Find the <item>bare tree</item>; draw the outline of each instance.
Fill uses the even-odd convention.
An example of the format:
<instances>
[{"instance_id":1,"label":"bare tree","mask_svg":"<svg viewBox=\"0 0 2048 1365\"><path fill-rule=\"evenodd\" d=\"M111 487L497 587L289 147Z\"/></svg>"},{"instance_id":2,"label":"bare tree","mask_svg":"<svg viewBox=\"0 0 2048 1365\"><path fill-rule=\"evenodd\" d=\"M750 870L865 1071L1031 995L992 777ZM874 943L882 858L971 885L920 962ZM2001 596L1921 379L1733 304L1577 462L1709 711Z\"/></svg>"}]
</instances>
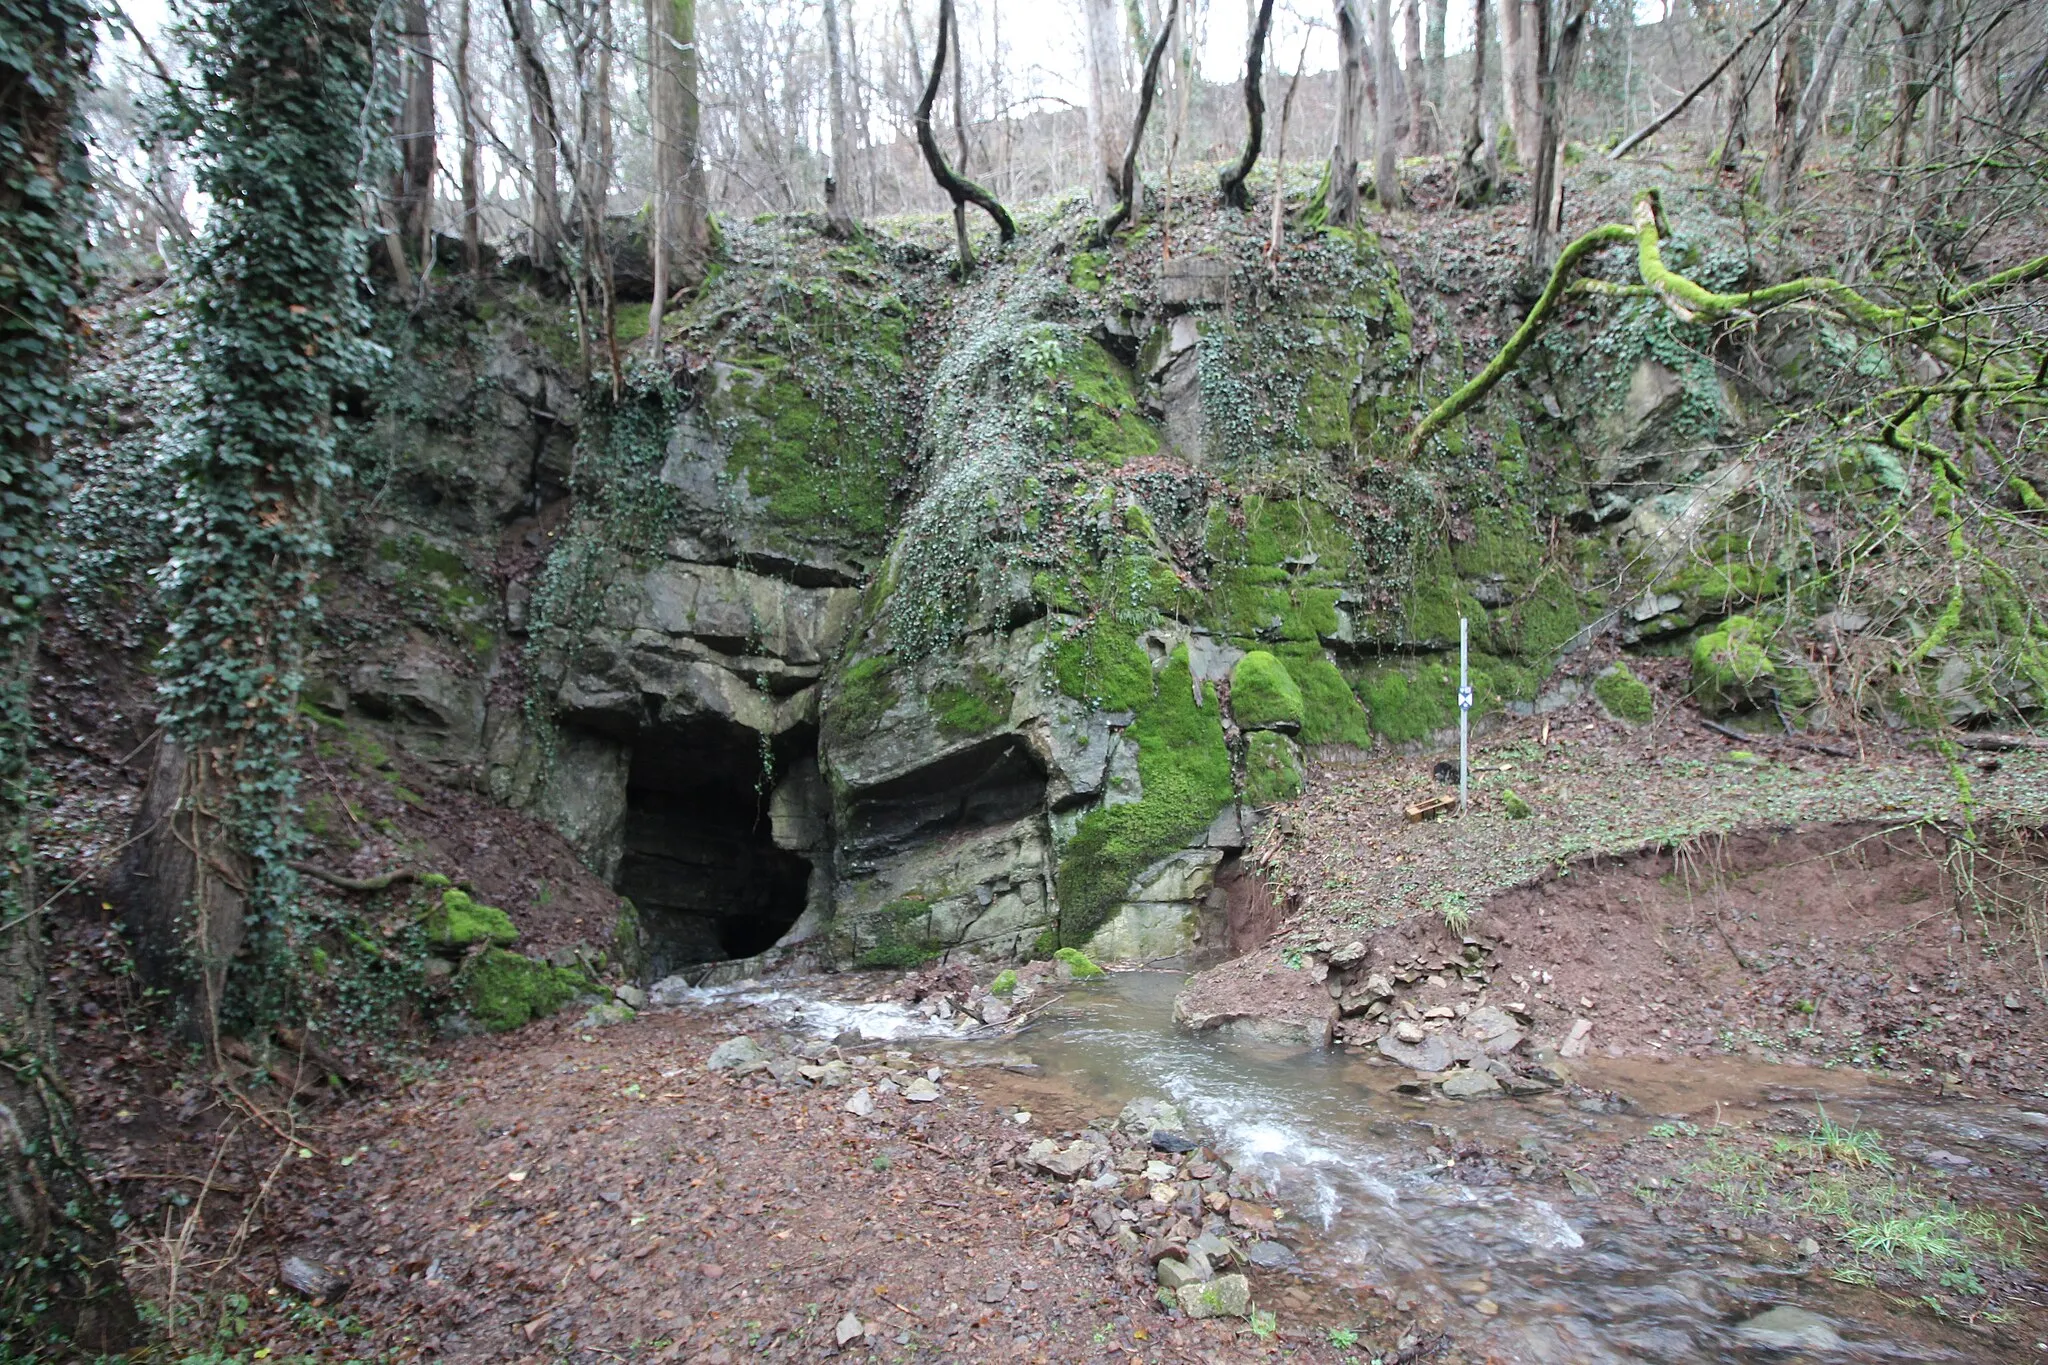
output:
<instances>
[{"instance_id":1,"label":"bare tree","mask_svg":"<svg viewBox=\"0 0 2048 1365\"><path fill-rule=\"evenodd\" d=\"M1499 22L1502 58L1501 81L1507 124L1515 145L1516 158L1525 169L1529 167L1532 151L1539 139L1535 73L1536 63L1529 11L1533 0L1499 0ZM1540 5L1548 0L1534 0Z\"/></svg>"},{"instance_id":2,"label":"bare tree","mask_svg":"<svg viewBox=\"0 0 2048 1365\"><path fill-rule=\"evenodd\" d=\"M1250 209L1250 197L1244 185L1260 154L1264 128L1263 59L1265 43L1270 29L1274 0L1260 0L1248 41L1244 97L1247 115L1247 136L1244 150L1238 162L1223 173L1220 184L1221 193L1226 204L1239 209Z\"/></svg>"},{"instance_id":3,"label":"bare tree","mask_svg":"<svg viewBox=\"0 0 2048 1365\"><path fill-rule=\"evenodd\" d=\"M433 59L428 0L404 0L401 10L400 59L400 103L396 136L401 158L394 191L397 227L406 248L416 251L422 271L431 267L432 247L430 238L436 158Z\"/></svg>"},{"instance_id":4,"label":"bare tree","mask_svg":"<svg viewBox=\"0 0 2048 1365\"><path fill-rule=\"evenodd\" d=\"M842 199L842 187L846 182L850 166L853 140L849 125L838 15L835 0L823 0L823 21L827 45L829 73L829 116L831 147L830 169L824 182L828 222L834 234L844 237L853 236L854 226Z\"/></svg>"},{"instance_id":5,"label":"bare tree","mask_svg":"<svg viewBox=\"0 0 2048 1365\"><path fill-rule=\"evenodd\" d=\"M560 148L560 133L548 71L540 55L538 28L530 0L501 0L515 50L515 60L527 107L532 205L530 217L529 255L537 270L553 270L562 239L557 160Z\"/></svg>"},{"instance_id":6,"label":"bare tree","mask_svg":"<svg viewBox=\"0 0 2048 1365\"><path fill-rule=\"evenodd\" d=\"M1268 241L1265 251L1272 279L1277 283L1280 251L1283 239L1286 193L1286 162L1287 138L1309 44L1305 38L1284 99L1275 155L1276 170L1271 206Z\"/></svg>"},{"instance_id":7,"label":"bare tree","mask_svg":"<svg viewBox=\"0 0 2048 1365\"><path fill-rule=\"evenodd\" d=\"M917 139L935 182L947 193L958 210L968 201L982 208L996 223L1002 243L1011 241L1016 235L1015 223L1007 211L986 189L956 173L947 163L932 127L932 108L938 96L956 26L954 0L941 0L937 43L931 69L915 118ZM960 273L963 280L971 274L975 263L962 211L955 214Z\"/></svg>"},{"instance_id":8,"label":"bare tree","mask_svg":"<svg viewBox=\"0 0 2048 1365\"><path fill-rule=\"evenodd\" d=\"M1339 101L1335 137L1327 177L1324 205L1327 222L1347 227L1356 221L1358 206L1358 178L1363 128L1367 52L1358 0L1335 0L1340 62Z\"/></svg>"},{"instance_id":9,"label":"bare tree","mask_svg":"<svg viewBox=\"0 0 2048 1365\"><path fill-rule=\"evenodd\" d=\"M1425 75L1423 70L1421 0L1405 0L1403 8L1402 59L1408 119L1405 146L1409 155L1418 155L1434 149L1434 140L1430 133L1425 97Z\"/></svg>"},{"instance_id":10,"label":"bare tree","mask_svg":"<svg viewBox=\"0 0 2048 1365\"><path fill-rule=\"evenodd\" d=\"M1763 176L1763 196L1766 206L1773 212L1782 212L1786 206L1792 153L1797 136L1796 125L1803 88L1803 6L1789 15L1781 26L1776 51L1772 106L1772 133L1771 148Z\"/></svg>"},{"instance_id":11,"label":"bare tree","mask_svg":"<svg viewBox=\"0 0 2048 1365\"><path fill-rule=\"evenodd\" d=\"M1121 167L1120 199L1117 205L1098 227L1095 238L1105 244L1127 220L1136 221L1141 186L1138 175L1138 159L1156 93L1159 70L1179 13L1180 0L1169 0L1167 11L1148 55L1142 77L1137 111Z\"/></svg>"},{"instance_id":12,"label":"bare tree","mask_svg":"<svg viewBox=\"0 0 2048 1365\"><path fill-rule=\"evenodd\" d=\"M477 135L475 95L472 86L471 63L472 24L471 0L459 0L457 37L454 47L454 74L460 147L461 234L465 268L474 276L482 270L479 148Z\"/></svg>"},{"instance_id":13,"label":"bare tree","mask_svg":"<svg viewBox=\"0 0 2048 1365\"><path fill-rule=\"evenodd\" d=\"M652 118L658 250L653 259L657 298L672 292L678 283L693 286L702 279L710 257L709 205L700 142L699 68L696 0L651 0L653 22L651 70L656 112Z\"/></svg>"},{"instance_id":14,"label":"bare tree","mask_svg":"<svg viewBox=\"0 0 2048 1365\"><path fill-rule=\"evenodd\" d=\"M1449 0L1426 0L1427 7L1424 58L1426 97L1429 105L1431 149L1439 149L1444 145L1446 129L1446 46ZM1483 24L1475 30L1475 59L1485 43L1487 30Z\"/></svg>"},{"instance_id":15,"label":"bare tree","mask_svg":"<svg viewBox=\"0 0 2048 1365\"><path fill-rule=\"evenodd\" d=\"M1471 104L1466 135L1460 160L1456 202L1465 207L1476 207L1491 200L1500 179L1493 141L1486 127L1486 35L1488 31L1487 0L1474 0L1474 31L1477 36L1473 57Z\"/></svg>"},{"instance_id":16,"label":"bare tree","mask_svg":"<svg viewBox=\"0 0 2048 1365\"><path fill-rule=\"evenodd\" d=\"M1119 30L1116 0L1081 0L1090 96L1087 110L1089 183L1091 197L1099 211L1106 212L1114 205L1121 188L1120 172L1122 152L1120 136L1128 115L1129 91L1124 62L1124 40Z\"/></svg>"},{"instance_id":17,"label":"bare tree","mask_svg":"<svg viewBox=\"0 0 2048 1365\"><path fill-rule=\"evenodd\" d=\"M1524 256L1526 265L1532 272L1548 273L1554 252L1554 240L1562 220L1562 185L1561 168L1566 114L1591 0L1561 0L1565 8L1553 42L1553 4L1560 0L1540 0L1533 6L1539 101L1539 138L1531 171L1531 214Z\"/></svg>"},{"instance_id":18,"label":"bare tree","mask_svg":"<svg viewBox=\"0 0 2048 1365\"><path fill-rule=\"evenodd\" d=\"M1376 80L1374 194L1382 208L1401 206L1404 201L1397 165L1395 114L1397 95L1393 42L1391 28L1390 0L1370 0L1372 9L1374 61Z\"/></svg>"}]
</instances>

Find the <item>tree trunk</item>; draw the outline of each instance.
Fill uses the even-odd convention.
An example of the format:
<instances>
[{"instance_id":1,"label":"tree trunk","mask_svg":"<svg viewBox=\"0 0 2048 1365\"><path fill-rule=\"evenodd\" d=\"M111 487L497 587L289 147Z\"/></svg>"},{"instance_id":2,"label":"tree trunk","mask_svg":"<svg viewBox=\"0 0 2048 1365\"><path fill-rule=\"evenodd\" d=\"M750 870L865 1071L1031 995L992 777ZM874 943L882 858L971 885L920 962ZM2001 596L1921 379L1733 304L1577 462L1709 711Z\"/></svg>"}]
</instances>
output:
<instances>
[{"instance_id":1,"label":"tree trunk","mask_svg":"<svg viewBox=\"0 0 2048 1365\"><path fill-rule=\"evenodd\" d=\"M1525 170L1532 168L1530 158L1539 138L1535 90L1536 55L1532 50L1530 0L1499 0L1502 61L1501 83L1507 124L1514 143L1516 159Z\"/></svg>"},{"instance_id":2,"label":"tree trunk","mask_svg":"<svg viewBox=\"0 0 2048 1365\"><path fill-rule=\"evenodd\" d=\"M1524 258L1525 268L1539 277L1548 273L1553 262L1555 235L1561 226L1562 185L1560 172L1570 93L1584 32L1590 0L1561 0L1566 7L1553 42L1551 0L1541 0L1534 8L1539 104L1539 138L1531 174L1531 214Z\"/></svg>"},{"instance_id":3,"label":"tree trunk","mask_svg":"<svg viewBox=\"0 0 2048 1365\"><path fill-rule=\"evenodd\" d=\"M1434 150L1434 141L1430 134L1425 96L1426 79L1422 61L1422 41L1421 0L1404 0L1403 15L1402 59L1408 115L1406 150L1412 156Z\"/></svg>"},{"instance_id":4,"label":"tree trunk","mask_svg":"<svg viewBox=\"0 0 2048 1365\"><path fill-rule=\"evenodd\" d=\"M1427 6L1425 46L1424 50L1426 98L1429 106L1430 150L1442 150L1446 143L1447 121L1446 39L1449 0L1426 0ZM1486 31L1483 26L1476 31L1475 51L1485 43Z\"/></svg>"},{"instance_id":5,"label":"tree trunk","mask_svg":"<svg viewBox=\"0 0 2048 1365\"><path fill-rule=\"evenodd\" d=\"M1790 190L1791 161L1803 78L1803 8L1787 16L1782 25L1776 50L1772 111L1772 134L1771 149L1763 177L1763 195L1766 206L1773 214L1785 211Z\"/></svg>"},{"instance_id":6,"label":"tree trunk","mask_svg":"<svg viewBox=\"0 0 2048 1365\"><path fill-rule=\"evenodd\" d=\"M1125 221L1135 219L1142 187L1138 174L1138 161L1146 128L1157 91L1159 68L1171 39L1181 0L1170 0L1147 59L1141 80L1138 106L1121 168L1120 201L1097 228L1096 241L1105 245ZM944 0L949 8L953 0Z\"/></svg>"},{"instance_id":7,"label":"tree trunk","mask_svg":"<svg viewBox=\"0 0 2048 1365\"><path fill-rule=\"evenodd\" d=\"M1397 75L1391 26L1390 0L1370 0L1372 9L1374 59L1377 88L1376 101L1374 194L1382 209L1396 207L1404 203L1399 177L1397 157L1396 103L1398 98Z\"/></svg>"},{"instance_id":8,"label":"tree trunk","mask_svg":"<svg viewBox=\"0 0 2048 1365\"><path fill-rule=\"evenodd\" d=\"M1881 186L1880 217L1897 191L1903 173L1914 116L1928 86L1921 53L1923 35L1932 13L1932 0L1904 0L1897 12L1900 35L1895 79L1897 91L1887 169Z\"/></svg>"},{"instance_id":9,"label":"tree trunk","mask_svg":"<svg viewBox=\"0 0 2048 1365\"><path fill-rule=\"evenodd\" d=\"M559 195L558 160L562 144L549 79L540 55L537 26L530 0L501 0L514 46L516 64L527 105L532 196L530 215L529 255L535 268L545 273L554 269L564 230Z\"/></svg>"},{"instance_id":10,"label":"tree trunk","mask_svg":"<svg viewBox=\"0 0 2048 1365\"><path fill-rule=\"evenodd\" d=\"M1245 183L1260 155L1264 129L1263 56L1272 16L1274 0L1258 0L1258 7L1249 32L1244 97L1247 114L1247 136L1245 148L1237 164L1224 172L1219 186L1226 205L1240 209L1249 209L1251 205Z\"/></svg>"},{"instance_id":11,"label":"tree trunk","mask_svg":"<svg viewBox=\"0 0 2048 1365\"><path fill-rule=\"evenodd\" d=\"M76 94L89 87L96 6L48 1L10 8L9 61L0 72L0 220L6 223L9 264L0 276L0 379L10 419L0 425L0 469L9 488L10 554L0 562L0 890L0 1174L0 1355L23 1360L97 1357L137 1347L144 1335L120 1272L114 1231L75 1129L71 1098L60 1078L47 991L41 894L36 882L30 836L31 688L35 669L40 598L48 589L38 551L46 533L45 507L57 496L48 431L66 424L75 395L67 376L84 285L86 148L75 118Z\"/></svg>"},{"instance_id":12,"label":"tree trunk","mask_svg":"<svg viewBox=\"0 0 2048 1365\"><path fill-rule=\"evenodd\" d=\"M1099 213L1107 213L1116 203L1121 187L1122 136L1128 120L1129 91L1124 62L1124 43L1115 0L1082 0L1084 30L1089 84L1087 116L1089 183L1091 198Z\"/></svg>"},{"instance_id":13,"label":"tree trunk","mask_svg":"<svg viewBox=\"0 0 2048 1365\"><path fill-rule=\"evenodd\" d=\"M1015 223L1005 208L986 189L962 176L948 165L933 128L932 113L943 79L956 25L953 0L941 0L937 42L932 67L914 116L917 141L935 181L957 207L968 201L982 208L996 222L1001 242L1007 243L1016 237ZM956 230L960 254L960 272L963 280L971 273L974 263L965 229L964 214L956 215ZM903 11L908 24L907 4Z\"/></svg>"},{"instance_id":14,"label":"tree trunk","mask_svg":"<svg viewBox=\"0 0 2048 1365\"><path fill-rule=\"evenodd\" d=\"M653 0L659 58L654 77L660 89L661 118L655 139L655 177L661 188L663 250L667 253L667 282L672 289L679 282L693 286L702 280L709 263L711 241L708 198L700 146L701 116L698 88L696 0Z\"/></svg>"},{"instance_id":15,"label":"tree trunk","mask_svg":"<svg viewBox=\"0 0 2048 1365\"><path fill-rule=\"evenodd\" d=\"M1495 157L1487 113L1486 57L1488 26L1487 0L1474 0L1474 31L1477 36L1474 47L1470 113L1459 168L1457 201L1461 207L1472 208L1490 202L1499 180L1499 170Z\"/></svg>"},{"instance_id":16,"label":"tree trunk","mask_svg":"<svg viewBox=\"0 0 2048 1365\"><path fill-rule=\"evenodd\" d=\"M1357 218L1359 165L1361 149L1366 56L1362 21L1357 9L1359 0L1335 0L1340 56L1339 104L1335 142L1333 147L1326 186L1326 221L1337 226L1351 226Z\"/></svg>"},{"instance_id":17,"label":"tree trunk","mask_svg":"<svg viewBox=\"0 0 2048 1365\"><path fill-rule=\"evenodd\" d=\"M422 272L431 266L432 196L436 165L433 59L428 0L404 0L401 10L401 101L396 134L401 158L394 192L395 216L401 239L407 249L416 251Z\"/></svg>"},{"instance_id":18,"label":"tree trunk","mask_svg":"<svg viewBox=\"0 0 2048 1365\"><path fill-rule=\"evenodd\" d=\"M854 230L853 222L845 207L842 190L850 182L852 137L849 128L839 25L835 0L823 0L823 19L827 44L828 68L828 108L831 142L831 161L825 184L828 225L835 236L852 237Z\"/></svg>"},{"instance_id":19,"label":"tree trunk","mask_svg":"<svg viewBox=\"0 0 2048 1365\"><path fill-rule=\"evenodd\" d=\"M471 0L460 0L454 74L456 83L460 140L460 158L461 228L465 268L473 275L480 275L482 270L479 154L469 56L471 39Z\"/></svg>"}]
</instances>

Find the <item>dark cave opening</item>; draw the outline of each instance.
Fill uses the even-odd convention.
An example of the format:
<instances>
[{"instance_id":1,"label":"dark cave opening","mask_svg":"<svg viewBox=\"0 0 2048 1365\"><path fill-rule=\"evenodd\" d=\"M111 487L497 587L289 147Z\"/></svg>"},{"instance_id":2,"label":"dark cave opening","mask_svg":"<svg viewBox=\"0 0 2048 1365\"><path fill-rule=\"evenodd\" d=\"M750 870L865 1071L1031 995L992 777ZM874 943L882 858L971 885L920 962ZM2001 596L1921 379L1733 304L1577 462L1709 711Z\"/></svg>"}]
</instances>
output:
<instances>
[{"instance_id":1,"label":"dark cave opening","mask_svg":"<svg viewBox=\"0 0 2048 1365\"><path fill-rule=\"evenodd\" d=\"M618 890L636 904L647 941L649 974L656 980L688 965L751 956L769 948L793 926L806 907L811 861L776 844L770 814L770 785L763 781L764 758L755 732L722 720L704 717L635 741L629 775ZM775 772L789 770L778 755Z\"/></svg>"}]
</instances>

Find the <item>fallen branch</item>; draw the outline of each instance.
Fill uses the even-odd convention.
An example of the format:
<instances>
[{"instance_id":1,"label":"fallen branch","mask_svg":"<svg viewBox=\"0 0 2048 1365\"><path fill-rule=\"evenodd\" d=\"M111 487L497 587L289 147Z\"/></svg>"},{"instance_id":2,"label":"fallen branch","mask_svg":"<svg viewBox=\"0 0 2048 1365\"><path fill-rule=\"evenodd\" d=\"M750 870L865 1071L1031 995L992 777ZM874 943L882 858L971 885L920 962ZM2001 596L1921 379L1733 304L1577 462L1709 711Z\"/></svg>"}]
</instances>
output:
<instances>
[{"instance_id":1,"label":"fallen branch","mask_svg":"<svg viewBox=\"0 0 2048 1365\"><path fill-rule=\"evenodd\" d=\"M289 865L296 871L341 889L358 892L376 892L416 878L418 874L409 869L399 868L365 878L352 878L303 861L292 861Z\"/></svg>"},{"instance_id":2,"label":"fallen branch","mask_svg":"<svg viewBox=\"0 0 2048 1365\"><path fill-rule=\"evenodd\" d=\"M2048 737L2042 737L2004 733L1972 734L1955 735L1951 742L1962 748L1990 752L2004 752L2014 750L2037 752L2048 752Z\"/></svg>"}]
</instances>

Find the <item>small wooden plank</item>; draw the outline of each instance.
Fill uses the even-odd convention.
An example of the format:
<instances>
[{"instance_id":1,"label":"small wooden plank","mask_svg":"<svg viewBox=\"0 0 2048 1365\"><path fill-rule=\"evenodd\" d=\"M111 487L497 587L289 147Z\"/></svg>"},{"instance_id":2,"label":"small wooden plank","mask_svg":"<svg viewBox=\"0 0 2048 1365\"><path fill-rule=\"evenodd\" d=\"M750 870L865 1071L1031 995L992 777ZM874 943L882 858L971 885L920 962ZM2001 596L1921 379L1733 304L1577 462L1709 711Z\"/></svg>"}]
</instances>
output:
<instances>
[{"instance_id":1,"label":"small wooden plank","mask_svg":"<svg viewBox=\"0 0 2048 1365\"><path fill-rule=\"evenodd\" d=\"M1435 817L1458 806L1458 799L1455 794L1445 793L1422 799L1408 805L1403 813L1408 822L1418 822Z\"/></svg>"}]
</instances>

